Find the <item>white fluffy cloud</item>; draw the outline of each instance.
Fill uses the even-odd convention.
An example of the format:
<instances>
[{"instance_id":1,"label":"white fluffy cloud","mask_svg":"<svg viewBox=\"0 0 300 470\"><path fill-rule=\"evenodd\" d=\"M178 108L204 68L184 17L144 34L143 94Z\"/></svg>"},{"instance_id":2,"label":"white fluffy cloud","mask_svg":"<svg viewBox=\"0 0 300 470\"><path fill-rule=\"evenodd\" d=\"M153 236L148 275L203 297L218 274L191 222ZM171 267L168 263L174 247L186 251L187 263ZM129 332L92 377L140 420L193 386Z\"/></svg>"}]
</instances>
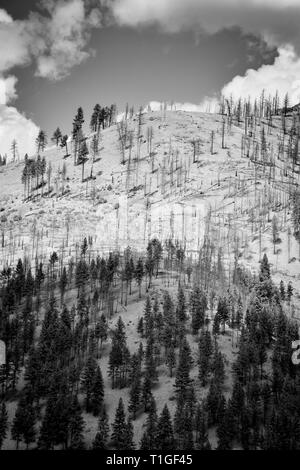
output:
<instances>
[{"instance_id":1,"label":"white fluffy cloud","mask_svg":"<svg viewBox=\"0 0 300 470\"><path fill-rule=\"evenodd\" d=\"M3 9L0 8L0 23L11 23L13 20L11 16Z\"/></svg>"},{"instance_id":2,"label":"white fluffy cloud","mask_svg":"<svg viewBox=\"0 0 300 470\"><path fill-rule=\"evenodd\" d=\"M23 115L14 107L0 104L0 152L3 156L6 153L9 157L11 153L11 143L15 138L17 142L20 155L22 159L25 153L32 154L34 151L35 140L38 133L39 129L32 121Z\"/></svg>"},{"instance_id":3,"label":"white fluffy cloud","mask_svg":"<svg viewBox=\"0 0 300 470\"><path fill-rule=\"evenodd\" d=\"M22 114L14 107L7 105L17 97L16 88L17 78L11 75L5 78L0 76L0 154L5 155L6 153L9 159L11 155L11 144L14 139L17 140L20 158L21 156L22 159L25 153L31 154L34 152L35 140L39 130L35 123Z\"/></svg>"},{"instance_id":4,"label":"white fluffy cloud","mask_svg":"<svg viewBox=\"0 0 300 470\"><path fill-rule=\"evenodd\" d=\"M0 78L0 105L5 105L9 102L16 98L17 94L16 93L16 88L17 78L14 76L10 76L6 78Z\"/></svg>"},{"instance_id":5,"label":"white fluffy cloud","mask_svg":"<svg viewBox=\"0 0 300 470\"><path fill-rule=\"evenodd\" d=\"M246 31L263 34L277 43L290 40L299 36L300 0L250 0L246 1L242 0L126 0L115 0L112 5L114 16L118 24L134 26L155 23L159 24L166 31L176 31L194 28L213 33L225 27L239 26Z\"/></svg>"},{"instance_id":6,"label":"white fluffy cloud","mask_svg":"<svg viewBox=\"0 0 300 470\"><path fill-rule=\"evenodd\" d=\"M33 122L18 112L16 108L9 106L12 100L17 97L16 88L17 78L8 73L12 68L18 66L24 66L34 62L36 67L35 75L52 80L59 80L67 76L73 67L87 59L94 52L88 49L88 45L92 28L100 28L102 16L99 8L91 8L88 0L48 0L43 3L44 13L31 13L26 20L15 20L4 10L0 8L0 42L1 46L0 63L0 153L9 152L11 142L15 137L18 142L20 153L31 153L34 149L34 141L39 128Z\"/></svg>"},{"instance_id":7,"label":"white fluffy cloud","mask_svg":"<svg viewBox=\"0 0 300 470\"><path fill-rule=\"evenodd\" d=\"M30 52L29 47L30 41L30 37L26 31L25 24L24 22L14 21L4 10L0 10L0 42L1 46L0 63L0 74L10 69L15 66L24 65L30 61Z\"/></svg>"},{"instance_id":8,"label":"white fluffy cloud","mask_svg":"<svg viewBox=\"0 0 300 470\"><path fill-rule=\"evenodd\" d=\"M289 93L291 104L296 104L300 102L300 59L297 55L293 46L288 45L278 48L279 55L275 60L274 64L261 66L258 70L249 69L244 76L237 76L222 89L222 94L227 97L231 95L235 99L241 97L253 99L258 98L264 89L266 93L274 96L277 91L282 99L286 93Z\"/></svg>"},{"instance_id":9,"label":"white fluffy cloud","mask_svg":"<svg viewBox=\"0 0 300 470\"><path fill-rule=\"evenodd\" d=\"M0 43L7 46L1 50L0 63L0 73L8 70L17 65L25 65L31 61L36 61L36 75L54 80L58 80L68 75L73 67L88 58L93 51L87 49L92 28L101 27L101 14L98 8L87 9L84 0L61 0L56 2L50 1L43 3L47 14L31 13L26 20L14 21L4 10L0 10Z\"/></svg>"},{"instance_id":10,"label":"white fluffy cloud","mask_svg":"<svg viewBox=\"0 0 300 470\"><path fill-rule=\"evenodd\" d=\"M31 154L34 152L35 140L38 133L39 129L32 120L28 119L14 107L6 105L16 98L16 88L17 78L14 76L9 76L6 78L0 77L0 152L2 155L7 154L9 159L11 152L11 143L16 138L21 159L25 153Z\"/></svg>"},{"instance_id":11,"label":"white fluffy cloud","mask_svg":"<svg viewBox=\"0 0 300 470\"><path fill-rule=\"evenodd\" d=\"M40 16L35 19L43 24L47 39L44 50L37 58L37 75L55 80L58 80L68 75L71 69L85 60L94 52L86 49L90 38L90 33L92 28L100 27L101 23L101 15L99 10L94 9L87 13L83 0L72 0L67 2L53 3L47 6L52 20L46 20Z\"/></svg>"}]
</instances>

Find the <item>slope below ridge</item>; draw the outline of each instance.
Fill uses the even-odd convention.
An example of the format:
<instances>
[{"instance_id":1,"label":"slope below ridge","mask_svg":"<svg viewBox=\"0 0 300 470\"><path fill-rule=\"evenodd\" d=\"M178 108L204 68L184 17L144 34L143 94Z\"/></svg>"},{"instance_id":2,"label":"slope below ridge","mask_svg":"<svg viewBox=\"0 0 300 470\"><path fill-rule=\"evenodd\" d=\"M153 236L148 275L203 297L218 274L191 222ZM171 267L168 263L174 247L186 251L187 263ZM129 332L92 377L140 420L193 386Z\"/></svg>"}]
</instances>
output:
<instances>
[{"instance_id":1,"label":"slope below ridge","mask_svg":"<svg viewBox=\"0 0 300 470\"><path fill-rule=\"evenodd\" d=\"M290 195L299 182L299 173L287 167L287 161L277 156L277 147L281 137L281 119L274 116L272 126L267 129L267 123L263 118L256 126L256 136L245 135L245 122L228 124L222 115L165 109L152 110L148 108L139 119L137 115L101 131L100 153L94 164L91 155L84 168L85 180L82 181L82 165L74 166L73 150L68 158L64 159L64 150L52 146L43 152L48 166L51 162L50 192L43 196L41 188L33 191L30 198L24 199L24 189L21 179L24 163L11 163L0 169L0 198L2 241L0 249L1 267L14 264L25 254L30 261L46 262L53 251L60 253L64 263L77 253L84 237L90 237L93 252L101 254L117 249L122 251L128 246L142 252L151 238L156 237L164 241L172 238L185 246L188 257L197 258L204 241L209 238L213 246L215 258L221 250L228 270L233 268L235 260L251 269L257 269L257 264L263 253L267 253L276 280L291 280L296 290L300 291L299 260L299 245L294 236ZM260 144L263 127L266 131L267 148L262 165ZM278 238L274 246L272 226L275 217L278 228ZM62 168L65 163L66 179L62 189ZM92 134L88 138L88 147L92 144ZM122 150L122 138L125 143Z\"/></svg>"}]
</instances>

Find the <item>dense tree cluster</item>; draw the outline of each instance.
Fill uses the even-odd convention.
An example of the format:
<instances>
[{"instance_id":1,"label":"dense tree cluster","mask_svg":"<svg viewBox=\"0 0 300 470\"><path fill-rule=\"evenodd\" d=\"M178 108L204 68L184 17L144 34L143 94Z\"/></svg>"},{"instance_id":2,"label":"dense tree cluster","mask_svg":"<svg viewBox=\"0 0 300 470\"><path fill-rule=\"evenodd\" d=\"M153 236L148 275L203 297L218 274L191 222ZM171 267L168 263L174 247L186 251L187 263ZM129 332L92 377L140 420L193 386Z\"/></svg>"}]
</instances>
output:
<instances>
[{"instance_id":1,"label":"dense tree cluster","mask_svg":"<svg viewBox=\"0 0 300 470\"><path fill-rule=\"evenodd\" d=\"M184 450L211 448L211 430L216 429L217 449L299 449L300 408L299 403L300 381L299 370L291 362L292 342L299 338L296 324L285 313L293 294L292 284L274 285L267 255L262 256L258 276L248 276L248 283L241 283L243 273L232 273L231 285L221 284L212 289L198 276L203 267L193 266L189 276L183 262L178 260L177 292L169 288L165 278L166 288L160 291L153 287L153 278L159 279L161 268L171 262L170 251L157 240L150 241L145 254L136 254L130 247L123 253L111 253L106 257L92 258L90 239L84 238L76 260L61 266L58 253L52 251L47 267L40 263L33 269L27 260L19 260L15 268L4 268L1 274L0 336L7 345L7 362L0 370L0 446L9 435L19 448L57 449L87 449L85 437L85 413L94 416L98 422L91 447L95 450L107 449ZM126 312L119 316L112 327L109 321L115 317L116 295L125 308L135 294L138 301L144 296L144 310L137 323L138 346L129 348L126 329ZM174 407L160 401L156 391L160 385L162 369L168 372L173 385ZM110 388L122 390L122 397L115 405L114 418L107 415L106 398ZM231 371L222 348L223 338L230 341L236 353ZM134 437L134 421L145 413L143 432L138 441ZM9 424L7 404L12 398L17 401L15 413ZM108 377L104 373L102 359L104 343L108 351ZM24 387L20 392L17 386L20 373L24 374ZM67 301L67 292L74 290L76 303ZM197 348L191 348L196 340Z\"/></svg>"}]
</instances>

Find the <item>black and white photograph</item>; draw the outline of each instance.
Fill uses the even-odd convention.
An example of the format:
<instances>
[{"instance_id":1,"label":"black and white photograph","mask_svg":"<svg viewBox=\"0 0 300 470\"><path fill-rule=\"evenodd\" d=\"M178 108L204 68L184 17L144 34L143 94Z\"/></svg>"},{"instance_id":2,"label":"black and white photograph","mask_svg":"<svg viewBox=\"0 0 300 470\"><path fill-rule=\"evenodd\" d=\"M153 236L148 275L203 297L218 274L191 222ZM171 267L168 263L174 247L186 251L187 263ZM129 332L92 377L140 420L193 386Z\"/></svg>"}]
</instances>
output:
<instances>
[{"instance_id":1,"label":"black and white photograph","mask_svg":"<svg viewBox=\"0 0 300 470\"><path fill-rule=\"evenodd\" d=\"M140 468L145 464L190 466L200 451L300 451L300 0L0 0L0 451L77 451L107 455L105 464Z\"/></svg>"}]
</instances>

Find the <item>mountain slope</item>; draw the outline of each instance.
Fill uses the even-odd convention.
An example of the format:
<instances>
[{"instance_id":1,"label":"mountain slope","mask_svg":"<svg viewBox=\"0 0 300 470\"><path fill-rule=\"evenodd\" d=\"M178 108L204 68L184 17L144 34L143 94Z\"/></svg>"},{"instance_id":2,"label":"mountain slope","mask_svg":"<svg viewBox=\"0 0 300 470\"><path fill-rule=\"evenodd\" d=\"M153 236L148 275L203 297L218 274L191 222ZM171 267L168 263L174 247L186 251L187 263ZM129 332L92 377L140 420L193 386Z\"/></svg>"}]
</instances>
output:
<instances>
[{"instance_id":1,"label":"mountain slope","mask_svg":"<svg viewBox=\"0 0 300 470\"><path fill-rule=\"evenodd\" d=\"M100 254L129 246L142 251L150 238L157 237L163 241L170 238L178 240L185 246L187 255L196 258L206 236L214 243L214 257L222 251L228 269L233 269L235 258L246 267L256 269L263 253L267 253L275 281L292 281L295 291L300 292L299 257L299 245L293 235L291 196L299 181L299 174L278 150L282 139L281 118L274 116L271 127L265 118L258 120L254 129L246 129L244 120L231 122L221 115L163 110L143 113L139 139L137 115L101 132L100 157L93 165L91 156L84 168L85 177L91 174L95 178L82 182L82 165L74 166L72 154L64 160L64 150L52 146L44 152L47 164L51 163L52 169L49 194L42 196L42 188L33 191L30 199L24 200L24 191L21 179L24 163L9 164L1 168L0 187L1 228L3 233L3 242L0 251L1 265L15 265L18 258L25 254L31 260L47 261L54 250L62 254L63 262L75 256L84 237L90 237L92 252ZM120 137L125 135L125 164L120 149ZM67 178L62 195L62 169L65 162ZM149 149L149 136L153 133L153 140ZM274 245L274 222L277 227ZM292 115L288 120L292 125Z\"/></svg>"}]
</instances>

